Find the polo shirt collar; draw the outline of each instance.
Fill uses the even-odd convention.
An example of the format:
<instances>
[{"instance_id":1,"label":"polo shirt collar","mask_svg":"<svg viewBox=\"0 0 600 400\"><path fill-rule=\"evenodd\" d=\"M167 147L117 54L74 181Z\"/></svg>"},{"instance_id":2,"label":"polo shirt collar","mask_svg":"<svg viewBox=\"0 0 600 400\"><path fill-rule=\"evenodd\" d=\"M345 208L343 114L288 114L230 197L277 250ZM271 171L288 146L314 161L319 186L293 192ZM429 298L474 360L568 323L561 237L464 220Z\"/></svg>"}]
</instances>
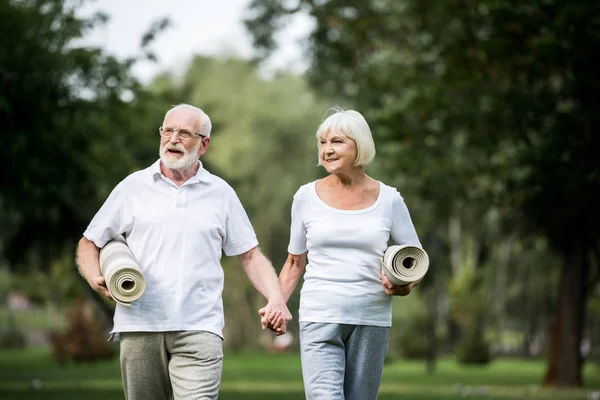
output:
<instances>
[{"instance_id":1,"label":"polo shirt collar","mask_svg":"<svg viewBox=\"0 0 600 400\"><path fill-rule=\"evenodd\" d=\"M198 159L199 166L198 170L195 175L188 180L190 183L209 182L211 181L211 174L207 170L203 168L202 162ZM160 167L161 160L159 158L156 162L151 165L150 169L152 177L155 180L159 178L162 174Z\"/></svg>"}]
</instances>

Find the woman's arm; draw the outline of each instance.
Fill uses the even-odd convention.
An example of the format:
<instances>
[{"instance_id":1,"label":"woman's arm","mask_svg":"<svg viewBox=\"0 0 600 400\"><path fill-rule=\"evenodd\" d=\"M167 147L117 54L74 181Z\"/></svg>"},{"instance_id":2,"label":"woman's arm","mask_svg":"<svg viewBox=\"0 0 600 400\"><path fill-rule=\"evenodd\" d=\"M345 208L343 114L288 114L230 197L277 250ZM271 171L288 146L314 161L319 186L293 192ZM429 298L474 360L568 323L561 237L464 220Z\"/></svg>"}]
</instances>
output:
<instances>
[{"instance_id":1,"label":"woman's arm","mask_svg":"<svg viewBox=\"0 0 600 400\"><path fill-rule=\"evenodd\" d=\"M304 271L306 260L306 253L299 255L295 255L289 254L285 263L279 276L279 283L285 304L288 301L295 289ZM261 325L264 327L268 327L278 335L284 333L277 329L284 323L281 316L268 310L266 306L259 310L259 314L261 318Z\"/></svg>"},{"instance_id":2,"label":"woman's arm","mask_svg":"<svg viewBox=\"0 0 600 400\"><path fill-rule=\"evenodd\" d=\"M391 234L392 238L397 245L408 244L422 248L408 209L400 193L397 190L394 195L392 206L392 223ZM389 295L405 296L411 293L412 289L420 283L422 279L405 285L392 285L382 268L381 271L381 277L385 292Z\"/></svg>"},{"instance_id":3,"label":"woman's arm","mask_svg":"<svg viewBox=\"0 0 600 400\"><path fill-rule=\"evenodd\" d=\"M289 301L289 300L305 270L307 252L299 255L288 254L287 259L279 275L279 281L281 289L285 302Z\"/></svg>"}]
</instances>

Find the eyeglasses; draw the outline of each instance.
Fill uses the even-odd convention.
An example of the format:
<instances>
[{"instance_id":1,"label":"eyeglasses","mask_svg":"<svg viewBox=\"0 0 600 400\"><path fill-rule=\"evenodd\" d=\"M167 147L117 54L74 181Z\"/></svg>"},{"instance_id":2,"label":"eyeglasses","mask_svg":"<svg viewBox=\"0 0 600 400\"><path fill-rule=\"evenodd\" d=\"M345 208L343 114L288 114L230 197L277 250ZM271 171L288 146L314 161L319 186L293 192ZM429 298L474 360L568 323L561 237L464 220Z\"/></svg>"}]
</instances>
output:
<instances>
[{"instance_id":1,"label":"eyeglasses","mask_svg":"<svg viewBox=\"0 0 600 400\"><path fill-rule=\"evenodd\" d=\"M206 136L196 132L192 132L186 129L175 128L159 126L159 132L161 136L169 138L178 132L180 139L187 140L191 139L195 135L205 138Z\"/></svg>"}]
</instances>

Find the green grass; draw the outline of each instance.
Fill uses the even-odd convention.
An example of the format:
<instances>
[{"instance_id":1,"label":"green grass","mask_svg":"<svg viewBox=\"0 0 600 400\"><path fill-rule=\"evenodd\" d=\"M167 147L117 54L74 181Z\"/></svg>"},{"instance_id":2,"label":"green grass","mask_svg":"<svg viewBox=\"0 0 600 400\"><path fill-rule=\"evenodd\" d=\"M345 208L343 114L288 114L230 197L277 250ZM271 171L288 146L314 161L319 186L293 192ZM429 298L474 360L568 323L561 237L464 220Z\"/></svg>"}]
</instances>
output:
<instances>
[{"instance_id":1,"label":"green grass","mask_svg":"<svg viewBox=\"0 0 600 400\"><path fill-rule=\"evenodd\" d=\"M448 359L439 361L435 375L426 375L424 362L399 360L391 364L386 364L379 399L445 400L466 398L456 393L458 384L473 390L485 385L489 391L485 398L490 400L529 399L539 400L586 399L587 393L594 388L600 391L600 369L592 365L585 368L586 388L573 390L556 390L537 387L545 368L542 362L534 361L512 360L495 361L488 367L465 367L457 365L453 360ZM66 399L102 400L123 399L118 360L105 361L92 364L71 364L65 367L58 367L53 362L49 351L45 349L30 349L23 351L5 351L0 354L0 399L13 400ZM226 352L220 400L231 400L235 399L260 400L273 398L295 400L304 400L299 356L290 354L280 355L241 355ZM34 381L44 384L41 388L34 388ZM469 398L484 398L473 394Z\"/></svg>"}]
</instances>

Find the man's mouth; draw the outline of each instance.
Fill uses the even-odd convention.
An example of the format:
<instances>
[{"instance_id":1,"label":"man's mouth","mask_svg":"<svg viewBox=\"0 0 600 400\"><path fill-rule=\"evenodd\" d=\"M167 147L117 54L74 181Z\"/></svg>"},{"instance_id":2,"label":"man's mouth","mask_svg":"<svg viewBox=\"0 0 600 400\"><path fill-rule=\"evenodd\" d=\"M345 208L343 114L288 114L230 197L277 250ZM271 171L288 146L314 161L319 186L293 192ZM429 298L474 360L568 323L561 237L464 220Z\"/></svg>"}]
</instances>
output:
<instances>
[{"instance_id":1,"label":"man's mouth","mask_svg":"<svg viewBox=\"0 0 600 400\"><path fill-rule=\"evenodd\" d=\"M175 149L168 149L167 152L168 154L173 155L182 155L183 153L182 151Z\"/></svg>"}]
</instances>

